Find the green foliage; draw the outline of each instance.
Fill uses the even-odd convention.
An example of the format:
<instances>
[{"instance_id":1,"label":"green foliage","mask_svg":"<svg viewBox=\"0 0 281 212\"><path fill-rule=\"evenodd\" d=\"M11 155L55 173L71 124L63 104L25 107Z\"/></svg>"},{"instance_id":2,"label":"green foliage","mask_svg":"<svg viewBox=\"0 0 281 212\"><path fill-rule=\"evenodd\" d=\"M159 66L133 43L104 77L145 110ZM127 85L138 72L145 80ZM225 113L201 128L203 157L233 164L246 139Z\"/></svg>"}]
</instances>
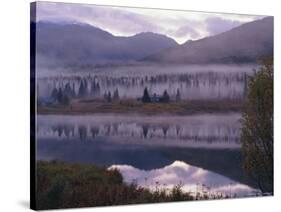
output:
<instances>
[{"instance_id":1,"label":"green foliage","mask_svg":"<svg viewBox=\"0 0 281 212\"><path fill-rule=\"evenodd\" d=\"M40 209L70 208L75 207L83 207L130 204L178 201L183 201L199 199L207 199L210 197L194 197L187 193L182 192L181 185L175 186L170 193L167 190L158 188L153 192L145 188L140 187L136 184L125 184L121 175L118 170L108 170L102 167L98 167L94 165L82 164L72 164L54 161L51 162L37 161L37 177L36 181L37 197L37 208Z\"/></svg>"},{"instance_id":2,"label":"green foliage","mask_svg":"<svg viewBox=\"0 0 281 212\"><path fill-rule=\"evenodd\" d=\"M184 192L183 194L181 187L182 189L182 184L178 184L180 185L176 185L172 190L171 193L172 201L184 201L185 199L185 197ZM192 200L192 199L193 198L189 199Z\"/></svg>"},{"instance_id":3,"label":"green foliage","mask_svg":"<svg viewBox=\"0 0 281 212\"><path fill-rule=\"evenodd\" d=\"M255 179L262 192L273 192L273 62L271 58L262 59L262 66L255 75L254 77L250 78L247 97L244 111L242 119L242 127L241 140L244 159L243 167L250 176Z\"/></svg>"}]
</instances>

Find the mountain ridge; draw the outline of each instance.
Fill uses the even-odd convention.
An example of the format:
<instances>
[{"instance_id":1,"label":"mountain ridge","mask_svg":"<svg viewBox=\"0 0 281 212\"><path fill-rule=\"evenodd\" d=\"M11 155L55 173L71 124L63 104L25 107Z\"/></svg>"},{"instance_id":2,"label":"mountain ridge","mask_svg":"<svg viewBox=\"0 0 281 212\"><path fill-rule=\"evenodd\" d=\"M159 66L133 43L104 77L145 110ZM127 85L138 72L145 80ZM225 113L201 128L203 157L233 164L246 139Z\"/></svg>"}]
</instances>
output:
<instances>
[{"instance_id":1,"label":"mountain ridge","mask_svg":"<svg viewBox=\"0 0 281 212\"><path fill-rule=\"evenodd\" d=\"M227 31L219 34L193 41L186 42L178 47L170 48L156 54L153 54L145 58L141 59L141 61L160 63L170 63L193 64L232 63L254 63L257 59L260 56L273 54L273 17L268 17L244 24Z\"/></svg>"},{"instance_id":2,"label":"mountain ridge","mask_svg":"<svg viewBox=\"0 0 281 212\"><path fill-rule=\"evenodd\" d=\"M174 64L226 64L233 63L237 64L250 63L256 63L257 57L265 55L273 55L273 17L266 17L266 18L243 24L228 31L215 35L197 40L187 41L180 45L173 39L165 35L152 32L143 32L130 36L116 36L107 31L86 23L58 22L54 22L40 21L35 23L31 22L31 27L34 31L36 25L37 38L36 36L36 47L37 63L43 67L69 67L73 68L90 67L98 65L108 65L125 64L138 62L143 63Z\"/></svg>"},{"instance_id":3,"label":"mountain ridge","mask_svg":"<svg viewBox=\"0 0 281 212\"><path fill-rule=\"evenodd\" d=\"M123 36L116 36L104 30L94 26L86 24L72 23L63 23L43 22L42 21L35 23L31 23L31 27L36 27L37 38L36 43L37 62L41 65L64 66L90 66L102 63L114 63L135 61L157 52L166 48L178 45L176 41L171 38L164 35L151 32L146 32L127 37Z\"/></svg>"}]
</instances>

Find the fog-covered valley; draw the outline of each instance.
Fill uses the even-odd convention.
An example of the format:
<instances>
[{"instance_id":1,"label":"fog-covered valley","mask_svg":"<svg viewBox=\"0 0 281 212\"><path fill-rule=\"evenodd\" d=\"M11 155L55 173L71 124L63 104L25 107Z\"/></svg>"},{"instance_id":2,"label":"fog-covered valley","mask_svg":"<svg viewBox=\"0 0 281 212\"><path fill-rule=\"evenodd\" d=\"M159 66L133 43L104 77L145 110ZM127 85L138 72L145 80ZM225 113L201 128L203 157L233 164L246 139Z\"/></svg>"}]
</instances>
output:
<instances>
[{"instance_id":1,"label":"fog-covered valley","mask_svg":"<svg viewBox=\"0 0 281 212\"><path fill-rule=\"evenodd\" d=\"M54 72L45 69L38 73L37 85L38 87L37 94L39 99L51 97L54 88L67 92L72 92L73 97L80 97L103 98L104 94L110 92L112 96L117 89L120 99L132 98L136 99L141 97L145 88L148 88L150 95L162 95L165 89L171 97L175 99L178 91L182 99L218 99L222 98L237 99L243 99L246 91L247 81L247 77L253 75L257 65L214 65L204 66L198 65L168 66L147 64L145 65L117 66L100 68L96 68L92 70L84 71L77 71L61 70L61 72ZM85 82L84 94L81 93L81 83Z\"/></svg>"}]
</instances>

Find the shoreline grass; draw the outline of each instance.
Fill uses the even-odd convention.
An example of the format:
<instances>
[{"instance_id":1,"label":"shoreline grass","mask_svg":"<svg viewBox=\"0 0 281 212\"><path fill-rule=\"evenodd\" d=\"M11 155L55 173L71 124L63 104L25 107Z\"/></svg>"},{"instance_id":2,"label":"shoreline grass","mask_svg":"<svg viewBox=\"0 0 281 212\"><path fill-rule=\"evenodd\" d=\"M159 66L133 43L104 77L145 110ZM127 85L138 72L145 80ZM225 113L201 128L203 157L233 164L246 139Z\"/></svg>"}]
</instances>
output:
<instances>
[{"instance_id":1,"label":"shoreline grass","mask_svg":"<svg viewBox=\"0 0 281 212\"><path fill-rule=\"evenodd\" d=\"M44 106L38 106L37 110L38 114L64 114L73 115L86 114L107 113L130 114L134 114L157 115L161 114L178 115L189 115L201 113L220 113L237 112L241 112L243 108L243 101L238 99L236 100L225 99L215 100L194 100L177 102L163 103L145 103L139 102L135 100L123 100L116 102L107 102L88 99L82 99L73 101L67 106L62 105Z\"/></svg>"}]
</instances>

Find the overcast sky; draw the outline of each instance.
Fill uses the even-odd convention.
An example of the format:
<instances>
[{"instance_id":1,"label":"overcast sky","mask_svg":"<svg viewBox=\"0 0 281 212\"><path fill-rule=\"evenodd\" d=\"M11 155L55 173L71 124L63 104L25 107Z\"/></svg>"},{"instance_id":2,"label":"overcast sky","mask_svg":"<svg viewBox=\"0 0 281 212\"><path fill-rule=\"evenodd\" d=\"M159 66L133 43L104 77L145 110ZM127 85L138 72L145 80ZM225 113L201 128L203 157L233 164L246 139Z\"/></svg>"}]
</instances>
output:
<instances>
[{"instance_id":1,"label":"overcast sky","mask_svg":"<svg viewBox=\"0 0 281 212\"><path fill-rule=\"evenodd\" d=\"M141 32L151 32L164 34L174 39L180 44L185 42L188 40L194 40L223 32L247 22L263 18L263 16L226 14L186 11L182 11L136 8L100 6L85 4L75 4L43 2L37 2L37 21L73 22L80 22L89 24L100 28L118 36L131 36Z\"/></svg>"}]
</instances>

